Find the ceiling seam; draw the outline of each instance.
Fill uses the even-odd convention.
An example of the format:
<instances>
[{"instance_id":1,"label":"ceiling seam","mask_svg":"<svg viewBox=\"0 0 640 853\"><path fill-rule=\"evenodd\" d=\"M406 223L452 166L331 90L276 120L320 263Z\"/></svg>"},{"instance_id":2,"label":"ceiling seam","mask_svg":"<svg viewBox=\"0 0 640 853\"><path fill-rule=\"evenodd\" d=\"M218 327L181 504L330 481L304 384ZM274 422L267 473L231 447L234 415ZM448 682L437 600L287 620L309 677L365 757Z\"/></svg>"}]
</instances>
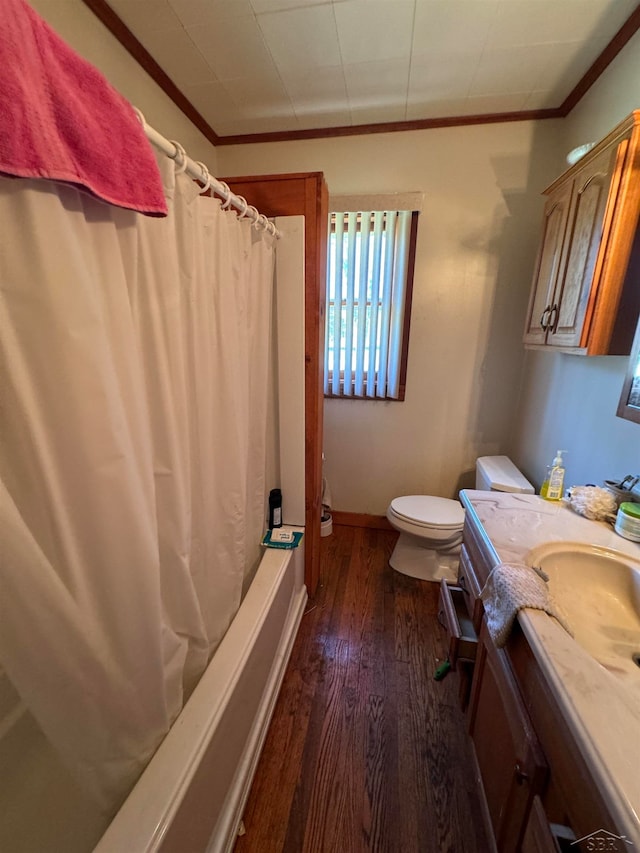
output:
<instances>
[{"instance_id":1,"label":"ceiling seam","mask_svg":"<svg viewBox=\"0 0 640 853\"><path fill-rule=\"evenodd\" d=\"M404 108L404 119L408 120L409 97L413 59L415 31L415 27L417 10L417 0L414 0L413 9L413 14L411 32L411 40L409 54L409 58L407 80L406 92Z\"/></svg>"},{"instance_id":2,"label":"ceiling seam","mask_svg":"<svg viewBox=\"0 0 640 853\"><path fill-rule=\"evenodd\" d=\"M484 57L490 30L490 27L487 31L477 62L473 75L470 80L466 95L466 100L472 99L471 91L479 70L481 62ZM491 25L492 26L498 14L498 10L500 5L500 0L497 0L494 7L494 20Z\"/></svg>"},{"instance_id":3,"label":"ceiling seam","mask_svg":"<svg viewBox=\"0 0 640 853\"><path fill-rule=\"evenodd\" d=\"M297 122L299 119L295 106L290 96L288 89L282 76L278 65L272 53L267 40L261 26L260 19L260 14L256 12L252 2L250 1L251 8L264 45L270 57L277 75L295 118ZM282 10L276 10L266 14L276 14ZM296 9L301 7L292 7Z\"/></svg>"},{"instance_id":4,"label":"ceiling seam","mask_svg":"<svg viewBox=\"0 0 640 853\"><path fill-rule=\"evenodd\" d=\"M332 0L331 7L336 37L336 41L340 58L340 65L346 100L348 106L350 126L353 126L353 116L351 100L347 83L345 69L345 64L340 40L335 8L335 0Z\"/></svg>"}]
</instances>

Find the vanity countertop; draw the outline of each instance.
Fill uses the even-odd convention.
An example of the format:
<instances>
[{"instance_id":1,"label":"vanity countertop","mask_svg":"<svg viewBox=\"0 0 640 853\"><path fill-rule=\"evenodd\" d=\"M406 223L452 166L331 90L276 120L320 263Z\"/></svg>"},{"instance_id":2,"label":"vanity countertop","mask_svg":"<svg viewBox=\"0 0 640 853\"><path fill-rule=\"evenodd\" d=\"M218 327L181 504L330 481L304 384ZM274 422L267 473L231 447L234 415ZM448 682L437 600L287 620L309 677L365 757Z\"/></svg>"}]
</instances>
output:
<instances>
[{"instance_id":1,"label":"vanity countertop","mask_svg":"<svg viewBox=\"0 0 640 853\"><path fill-rule=\"evenodd\" d=\"M640 850L640 668L636 680L621 678L603 667L565 632L559 623L542 611L527 609L519 613L520 625L556 697L565 718L592 770L594 778L621 830ZM537 545L554 541L574 541L598 545L640 558L640 545L618 536L609 524L587 520L561 503L552 503L533 495L464 490L460 498L481 537L489 564L525 562L527 553Z\"/></svg>"}]
</instances>

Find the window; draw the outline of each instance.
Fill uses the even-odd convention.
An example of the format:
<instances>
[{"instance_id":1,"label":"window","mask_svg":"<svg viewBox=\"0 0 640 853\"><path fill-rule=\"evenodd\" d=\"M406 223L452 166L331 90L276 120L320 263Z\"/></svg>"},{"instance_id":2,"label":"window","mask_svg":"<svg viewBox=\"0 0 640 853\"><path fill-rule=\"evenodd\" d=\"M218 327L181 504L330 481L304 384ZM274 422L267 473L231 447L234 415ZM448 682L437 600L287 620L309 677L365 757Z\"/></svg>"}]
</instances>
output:
<instances>
[{"instance_id":1,"label":"window","mask_svg":"<svg viewBox=\"0 0 640 853\"><path fill-rule=\"evenodd\" d=\"M412 287L418 212L408 210L388 211L332 213L330 218L327 278L324 392L326 396L365 399L404 400Z\"/></svg>"}]
</instances>

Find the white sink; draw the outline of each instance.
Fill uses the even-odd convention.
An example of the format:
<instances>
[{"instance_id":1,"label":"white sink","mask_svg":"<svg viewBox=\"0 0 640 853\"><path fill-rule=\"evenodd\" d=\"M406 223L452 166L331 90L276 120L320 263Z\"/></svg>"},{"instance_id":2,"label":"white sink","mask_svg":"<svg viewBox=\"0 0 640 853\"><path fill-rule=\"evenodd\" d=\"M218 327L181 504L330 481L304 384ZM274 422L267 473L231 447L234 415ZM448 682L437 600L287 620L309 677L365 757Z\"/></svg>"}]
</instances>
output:
<instances>
[{"instance_id":1,"label":"white sink","mask_svg":"<svg viewBox=\"0 0 640 853\"><path fill-rule=\"evenodd\" d=\"M640 559L612 549L576 542L551 542L535 547L526 556L527 564L540 568L549 577L549 591L573 633L575 639L592 657L613 674L633 683L634 688L640 684Z\"/></svg>"}]
</instances>

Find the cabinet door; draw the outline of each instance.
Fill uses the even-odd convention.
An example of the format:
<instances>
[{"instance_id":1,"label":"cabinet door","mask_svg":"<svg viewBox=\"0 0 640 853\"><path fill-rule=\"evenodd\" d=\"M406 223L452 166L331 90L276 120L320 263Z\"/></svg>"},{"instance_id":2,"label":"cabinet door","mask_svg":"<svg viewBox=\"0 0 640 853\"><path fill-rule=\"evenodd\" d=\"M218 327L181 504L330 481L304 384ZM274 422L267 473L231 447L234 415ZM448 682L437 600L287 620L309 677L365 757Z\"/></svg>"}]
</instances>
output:
<instances>
[{"instance_id":1,"label":"cabinet door","mask_svg":"<svg viewBox=\"0 0 640 853\"><path fill-rule=\"evenodd\" d=\"M521 853L558 853L559 848L554 839L540 799L537 795L534 798L525 831L521 851Z\"/></svg>"},{"instance_id":2,"label":"cabinet door","mask_svg":"<svg viewBox=\"0 0 640 853\"><path fill-rule=\"evenodd\" d=\"M577 840L573 831L567 826L559 824L550 824L540 797L534 796L522 843L521 853L560 853L576 851Z\"/></svg>"},{"instance_id":3,"label":"cabinet door","mask_svg":"<svg viewBox=\"0 0 640 853\"><path fill-rule=\"evenodd\" d=\"M561 259L564 236L568 219L573 184L568 180L556 188L550 195L545 205L543 221L542 239L535 270L523 343L536 344L545 344L548 324L551 318L551 309L561 267Z\"/></svg>"},{"instance_id":4,"label":"cabinet door","mask_svg":"<svg viewBox=\"0 0 640 853\"><path fill-rule=\"evenodd\" d=\"M546 763L504 652L494 647L483 623L476 661L469 711L469 727L486 802L489 818L499 853L516 853L520 848L533 797L541 792L547 773Z\"/></svg>"},{"instance_id":5,"label":"cabinet door","mask_svg":"<svg viewBox=\"0 0 640 853\"><path fill-rule=\"evenodd\" d=\"M607 149L576 173L573 186L573 193L560 274L553 298L550 328L546 343L553 346L580 347L587 308L596 272L596 264L601 243L606 242L605 224L615 202L615 188L612 184L618 155L618 146ZM626 148L626 141L621 144Z\"/></svg>"}]
</instances>

